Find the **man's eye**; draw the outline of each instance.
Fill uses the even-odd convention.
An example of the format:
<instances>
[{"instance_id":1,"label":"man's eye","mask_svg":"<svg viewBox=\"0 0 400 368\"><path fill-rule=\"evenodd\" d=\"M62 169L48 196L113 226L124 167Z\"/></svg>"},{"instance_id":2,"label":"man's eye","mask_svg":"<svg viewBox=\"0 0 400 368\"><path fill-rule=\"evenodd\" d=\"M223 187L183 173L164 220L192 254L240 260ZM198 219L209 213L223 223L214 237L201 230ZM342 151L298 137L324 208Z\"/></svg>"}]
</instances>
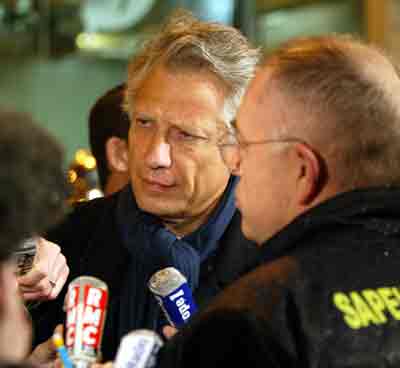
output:
<instances>
[{"instance_id":1,"label":"man's eye","mask_svg":"<svg viewBox=\"0 0 400 368\"><path fill-rule=\"evenodd\" d=\"M197 138L197 137L187 132L181 130L177 133L179 138L187 140L192 140Z\"/></svg>"},{"instance_id":2,"label":"man's eye","mask_svg":"<svg viewBox=\"0 0 400 368\"><path fill-rule=\"evenodd\" d=\"M151 125L151 120L149 120L137 118L135 121L137 126L142 127L147 127Z\"/></svg>"}]
</instances>

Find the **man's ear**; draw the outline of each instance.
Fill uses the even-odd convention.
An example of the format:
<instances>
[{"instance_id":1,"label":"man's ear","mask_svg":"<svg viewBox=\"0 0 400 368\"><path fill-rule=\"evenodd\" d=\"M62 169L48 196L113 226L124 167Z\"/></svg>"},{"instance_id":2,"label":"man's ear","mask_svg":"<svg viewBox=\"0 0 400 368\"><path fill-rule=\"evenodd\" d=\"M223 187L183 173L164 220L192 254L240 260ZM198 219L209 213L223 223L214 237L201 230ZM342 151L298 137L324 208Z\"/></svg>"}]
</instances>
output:
<instances>
[{"instance_id":1,"label":"man's ear","mask_svg":"<svg viewBox=\"0 0 400 368\"><path fill-rule=\"evenodd\" d=\"M299 203L306 206L312 203L321 191L321 180L323 173L322 164L317 154L308 146L300 143L295 145L295 152L298 163L297 184L296 186Z\"/></svg>"},{"instance_id":2,"label":"man's ear","mask_svg":"<svg viewBox=\"0 0 400 368\"><path fill-rule=\"evenodd\" d=\"M128 171L128 148L127 141L118 137L113 136L107 140L105 148L108 165L110 171L114 171L124 173Z\"/></svg>"}]
</instances>

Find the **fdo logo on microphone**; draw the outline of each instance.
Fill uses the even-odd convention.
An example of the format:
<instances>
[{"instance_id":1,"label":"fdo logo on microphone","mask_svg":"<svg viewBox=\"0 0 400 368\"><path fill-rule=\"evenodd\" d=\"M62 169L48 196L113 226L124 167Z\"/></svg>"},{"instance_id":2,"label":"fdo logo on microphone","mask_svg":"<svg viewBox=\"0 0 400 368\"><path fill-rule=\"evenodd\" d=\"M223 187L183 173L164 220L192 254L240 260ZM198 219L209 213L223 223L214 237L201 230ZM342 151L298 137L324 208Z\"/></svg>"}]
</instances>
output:
<instances>
[{"instance_id":1,"label":"fdo logo on microphone","mask_svg":"<svg viewBox=\"0 0 400 368\"><path fill-rule=\"evenodd\" d=\"M67 301L66 336L66 344L67 348L72 349L72 356L82 352L97 356L100 347L108 299L108 293L106 285L100 280L89 277L81 277L71 282L69 287Z\"/></svg>"},{"instance_id":2,"label":"fdo logo on microphone","mask_svg":"<svg viewBox=\"0 0 400 368\"><path fill-rule=\"evenodd\" d=\"M168 267L157 272L150 278L149 287L152 292L155 296L170 323L175 327L179 327L188 321L189 318L196 312L197 308L193 299L191 290L184 276L176 269L172 267Z\"/></svg>"},{"instance_id":3,"label":"fdo logo on microphone","mask_svg":"<svg viewBox=\"0 0 400 368\"><path fill-rule=\"evenodd\" d=\"M164 306L170 314L171 318L174 322L178 326L185 323L189 319L196 309L192 300L191 291L188 284L182 284L180 288L162 299Z\"/></svg>"}]
</instances>

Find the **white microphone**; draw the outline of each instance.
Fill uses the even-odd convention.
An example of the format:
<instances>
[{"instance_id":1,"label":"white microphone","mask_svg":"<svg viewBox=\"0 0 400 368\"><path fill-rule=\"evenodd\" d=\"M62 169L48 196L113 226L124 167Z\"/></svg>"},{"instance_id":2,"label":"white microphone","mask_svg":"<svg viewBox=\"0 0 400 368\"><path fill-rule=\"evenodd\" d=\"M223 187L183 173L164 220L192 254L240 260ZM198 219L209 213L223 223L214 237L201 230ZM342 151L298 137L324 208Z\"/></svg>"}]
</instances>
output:
<instances>
[{"instance_id":1,"label":"white microphone","mask_svg":"<svg viewBox=\"0 0 400 368\"><path fill-rule=\"evenodd\" d=\"M150 330L140 329L142 330L136 330L129 333L122 338L116 357L114 364L113 363L114 368L152 368L156 366L157 358L157 354L159 350L164 344L158 334Z\"/></svg>"}]
</instances>

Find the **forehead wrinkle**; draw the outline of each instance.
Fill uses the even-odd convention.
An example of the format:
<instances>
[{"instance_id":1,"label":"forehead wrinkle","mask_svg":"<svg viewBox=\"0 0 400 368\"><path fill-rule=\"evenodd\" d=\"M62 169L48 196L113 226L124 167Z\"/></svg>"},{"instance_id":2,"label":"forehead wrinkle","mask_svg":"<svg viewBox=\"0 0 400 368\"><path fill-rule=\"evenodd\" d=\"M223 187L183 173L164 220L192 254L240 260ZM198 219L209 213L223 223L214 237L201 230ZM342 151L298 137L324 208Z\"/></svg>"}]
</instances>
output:
<instances>
[{"instance_id":1,"label":"forehead wrinkle","mask_svg":"<svg viewBox=\"0 0 400 368\"><path fill-rule=\"evenodd\" d=\"M152 113L147 111L142 113L141 111L136 114L139 116L146 116L150 120L165 123L171 126L178 128L184 128L201 132L208 135L208 136L216 134L220 126L224 126L223 120L217 117L215 121L213 116L208 116L207 112L202 113L203 109L198 110L192 108L191 111L178 111L177 113L169 111L164 112Z\"/></svg>"},{"instance_id":2,"label":"forehead wrinkle","mask_svg":"<svg viewBox=\"0 0 400 368\"><path fill-rule=\"evenodd\" d=\"M210 120L209 112L207 111L206 107L202 106L197 107L192 104L188 104L190 107L189 111L179 109L179 103L176 110L172 111L169 109L165 110L162 106L158 106L152 102L146 103L145 101L143 109L140 104L142 103L138 102L134 111L134 115L138 117L145 118L146 120L165 123L169 126L177 128L184 128L197 131L209 135L215 134L220 124L224 124L222 119Z\"/></svg>"},{"instance_id":3,"label":"forehead wrinkle","mask_svg":"<svg viewBox=\"0 0 400 368\"><path fill-rule=\"evenodd\" d=\"M187 71L179 72L170 70L163 65L159 65L152 71L155 72L142 82L135 99L135 109L139 112L144 112L149 116L176 126L184 126L197 129L211 134L217 130L220 120L223 124L224 103L225 91L221 81L211 73L206 71L201 71L200 75L191 71ZM162 79L164 90L168 84L171 86L170 94L166 94L165 90L157 92L153 85L149 84L156 75L160 77L163 72ZM185 91L185 82L189 84L191 91ZM175 96L178 92L178 98Z\"/></svg>"}]
</instances>

